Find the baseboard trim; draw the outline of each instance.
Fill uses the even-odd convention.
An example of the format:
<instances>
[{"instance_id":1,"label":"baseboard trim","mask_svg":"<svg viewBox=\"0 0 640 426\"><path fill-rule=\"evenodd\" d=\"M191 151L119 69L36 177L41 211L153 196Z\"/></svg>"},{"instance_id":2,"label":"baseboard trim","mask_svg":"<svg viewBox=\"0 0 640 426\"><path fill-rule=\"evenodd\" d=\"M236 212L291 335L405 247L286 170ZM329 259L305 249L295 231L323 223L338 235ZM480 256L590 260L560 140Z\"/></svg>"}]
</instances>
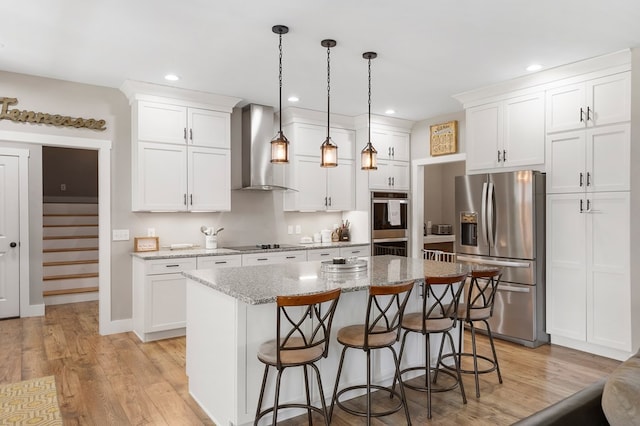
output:
<instances>
[{"instance_id":1,"label":"baseboard trim","mask_svg":"<svg viewBox=\"0 0 640 426\"><path fill-rule=\"evenodd\" d=\"M129 332L133 330L133 319L124 319L120 320L114 320L107 322L104 326L100 325L99 333L102 335L118 334L119 333Z\"/></svg>"},{"instance_id":2,"label":"baseboard trim","mask_svg":"<svg viewBox=\"0 0 640 426\"><path fill-rule=\"evenodd\" d=\"M44 303L40 304L35 304L27 305L26 309L22 309L20 315L22 317L29 317L44 316L45 312L45 307Z\"/></svg>"},{"instance_id":3,"label":"baseboard trim","mask_svg":"<svg viewBox=\"0 0 640 426\"><path fill-rule=\"evenodd\" d=\"M560 336L551 335L551 339L550 343L554 345L558 345L604 357L623 361L629 358L634 353L606 347L573 339Z\"/></svg>"}]
</instances>

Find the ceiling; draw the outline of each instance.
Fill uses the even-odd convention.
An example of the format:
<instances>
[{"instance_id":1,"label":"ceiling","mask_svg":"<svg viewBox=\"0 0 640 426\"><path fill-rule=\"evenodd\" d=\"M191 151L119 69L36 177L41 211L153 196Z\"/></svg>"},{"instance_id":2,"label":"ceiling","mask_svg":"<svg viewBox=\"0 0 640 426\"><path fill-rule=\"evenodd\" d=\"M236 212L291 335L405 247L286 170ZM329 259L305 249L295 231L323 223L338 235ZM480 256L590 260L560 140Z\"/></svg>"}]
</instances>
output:
<instances>
[{"instance_id":1,"label":"ceiling","mask_svg":"<svg viewBox=\"0 0 640 426\"><path fill-rule=\"evenodd\" d=\"M391 107L399 118L420 120L462 109L452 95L527 74L526 67L535 62L548 68L640 45L640 0L366 0L242 0L228 1L198 0L34 0L0 2L0 70L118 88L128 79L175 86L243 98L243 103L258 103L278 107L278 36L270 31L274 24L288 25L290 32L283 36L283 107L292 106L322 111L327 109L327 51L319 43L326 38L336 39L337 46L331 49L331 112L353 116L367 113L367 61L361 57L364 51L376 51L379 57L372 61L372 114L382 114ZM182 78L170 84L162 76L173 72ZM286 100L291 94L301 98L294 104Z\"/></svg>"}]
</instances>

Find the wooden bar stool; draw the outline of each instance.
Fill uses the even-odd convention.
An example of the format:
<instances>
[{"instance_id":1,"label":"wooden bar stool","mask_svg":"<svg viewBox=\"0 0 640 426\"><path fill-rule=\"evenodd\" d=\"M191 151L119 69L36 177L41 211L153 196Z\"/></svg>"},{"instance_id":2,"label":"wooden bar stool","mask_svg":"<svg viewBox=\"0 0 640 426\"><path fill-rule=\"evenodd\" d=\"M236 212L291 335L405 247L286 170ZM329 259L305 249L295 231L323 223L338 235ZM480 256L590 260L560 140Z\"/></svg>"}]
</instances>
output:
<instances>
[{"instance_id":1,"label":"wooden bar stool","mask_svg":"<svg viewBox=\"0 0 640 426\"><path fill-rule=\"evenodd\" d=\"M427 412L428 418L432 418L431 401L431 393L447 391L460 387L463 403L467 402L463 384L461 378L458 360L454 356L455 368L455 375L446 370L446 373L455 379L455 383L446 387L434 387L437 377L438 361L435 367L431 367L431 351L430 338L432 334L442 334L442 346L447 337L451 347L455 351L454 339L449 331L456 326L456 318L457 308L467 274L463 273L450 276L438 277L425 277L425 288L423 293L422 308L421 312L405 314L401 325L404 332L400 352L400 361L404 352L407 335L411 333L421 333L425 338L425 353L426 361L424 366L410 367L402 370L401 375L411 371L417 371L424 370L424 384L416 385L405 381L405 386L415 390L427 393ZM436 371L432 382L432 371Z\"/></svg>"},{"instance_id":2,"label":"wooden bar stool","mask_svg":"<svg viewBox=\"0 0 640 426\"><path fill-rule=\"evenodd\" d=\"M255 418L254 425L266 414L273 412L273 426L277 423L278 410L285 408L303 408L307 409L309 425L311 422L311 410L315 411L323 415L326 425L330 424L320 374L315 362L327 356L332 322L341 291L339 288L331 291L315 294L296 296L277 296L277 324L276 339L263 343L258 350L258 359L265 364L264 374ZM286 368L303 366L304 372L306 399L306 404L299 403L279 404L279 397L281 377L283 372ZM262 403L270 365L277 369L277 374L274 406L269 408L262 410ZM311 366L316 373L322 408L311 405L307 366Z\"/></svg>"},{"instance_id":3,"label":"wooden bar stool","mask_svg":"<svg viewBox=\"0 0 640 426\"><path fill-rule=\"evenodd\" d=\"M466 293L465 302L458 305L457 318L461 325L466 324L471 331L472 341L472 352L460 352L456 354L449 354L442 356L442 346L440 350L439 360L455 355L461 364L463 357L473 357L473 370L465 369L459 369L463 373L475 375L476 397L480 397L479 380L479 375L496 371L499 383L503 383L492 334L488 320L492 316L496 291L502 275L500 268L471 271L471 278ZM475 322L482 321L485 325L492 352L492 358L477 354ZM488 367L480 369L478 365L478 359L484 360ZM464 329L462 327L460 335L458 349L462 349L462 337Z\"/></svg>"},{"instance_id":4,"label":"wooden bar stool","mask_svg":"<svg viewBox=\"0 0 640 426\"><path fill-rule=\"evenodd\" d=\"M409 296L414 285L414 281L394 285L370 287L365 320L365 324L354 325L341 328L337 334L337 341L344 345L339 364L332 400L329 419L331 419L334 405L338 405L342 410L357 416L366 417L368 426L371 421L371 417L379 417L392 414L404 407L407 424L411 424L409 412L399 369L399 359L392 345L399 339L400 331L400 325ZM388 348L392 352L395 365L394 381L398 380L400 384L400 394L391 388L371 384L371 350ZM345 356L347 349L357 349L365 351L367 362L367 384L351 386L338 390ZM372 411L371 396L372 389L388 392L392 399L395 395L400 400L398 406L386 411ZM339 400L340 396L347 392L366 388L367 406L365 412L347 406L344 401Z\"/></svg>"}]
</instances>

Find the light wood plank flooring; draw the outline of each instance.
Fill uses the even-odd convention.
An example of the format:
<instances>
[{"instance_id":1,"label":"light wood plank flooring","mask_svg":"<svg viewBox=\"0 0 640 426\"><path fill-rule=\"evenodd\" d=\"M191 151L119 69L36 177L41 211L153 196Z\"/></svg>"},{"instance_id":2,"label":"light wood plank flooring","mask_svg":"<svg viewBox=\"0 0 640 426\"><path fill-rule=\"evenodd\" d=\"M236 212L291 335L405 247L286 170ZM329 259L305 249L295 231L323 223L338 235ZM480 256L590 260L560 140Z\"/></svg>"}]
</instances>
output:
<instances>
[{"instance_id":1,"label":"light wood plank flooring","mask_svg":"<svg viewBox=\"0 0 640 426\"><path fill-rule=\"evenodd\" d=\"M45 317L6 320L0 321L0 383L10 383L47 375L56 375L59 402L65 425L208 425L213 424L189 395L185 366L185 338L177 338L142 344L132 332L102 337L98 333L98 302L84 302L75 304L47 306ZM497 339L497 349L504 380L500 386L494 373L481 376L481 398L475 398L473 376L463 376L469 404L463 405L458 390L433 395L433 419L426 419L426 394L407 390L413 424L456 425L507 425L571 394L611 372L620 362L560 347L547 345L533 350ZM349 415L336 408L332 424L339 425L365 424L364 420ZM398 425L406 422L400 412L391 416L374 420L374 424ZM300 417L282 423L289 425L305 424L307 417ZM485 340L481 337L480 350L489 350ZM381 403L388 403L388 398L381 398Z\"/></svg>"}]
</instances>

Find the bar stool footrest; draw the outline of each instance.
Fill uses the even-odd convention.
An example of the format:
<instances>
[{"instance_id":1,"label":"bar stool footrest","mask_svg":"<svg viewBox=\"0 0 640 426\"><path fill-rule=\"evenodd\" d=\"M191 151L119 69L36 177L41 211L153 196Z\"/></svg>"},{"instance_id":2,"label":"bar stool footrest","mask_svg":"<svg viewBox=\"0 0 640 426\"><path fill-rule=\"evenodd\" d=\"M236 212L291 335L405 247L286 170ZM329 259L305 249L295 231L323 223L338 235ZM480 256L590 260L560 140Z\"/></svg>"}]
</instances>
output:
<instances>
[{"instance_id":1,"label":"bar stool footrest","mask_svg":"<svg viewBox=\"0 0 640 426\"><path fill-rule=\"evenodd\" d=\"M450 386L446 387L437 386L439 385L435 382L432 381L431 392L445 392L450 391L459 387L459 384L457 380L457 376L453 373L447 368L447 370L442 369L438 369L438 374L444 374L452 378L456 382ZM424 386L413 385L403 378L403 383L405 388L409 388L421 392L428 392L426 385ZM419 366L415 367L406 368L400 371L401 376L405 374L406 372L418 370L425 371L425 366ZM436 368L431 368L433 379L433 374L435 374ZM450 369L455 372L455 367ZM421 376L415 378L409 380L414 380Z\"/></svg>"},{"instance_id":2,"label":"bar stool footrest","mask_svg":"<svg viewBox=\"0 0 640 426\"><path fill-rule=\"evenodd\" d=\"M398 406L386 411L378 412L371 411L370 416L373 417L380 417L387 416L396 412L403 408L404 404L400 393L388 387L377 385L370 385L370 388L386 392L392 398L397 397L399 402ZM336 399L335 404L343 410L353 415L364 417L367 417L367 412L353 409L344 405L344 401L340 401L340 397L343 393L361 389L366 391L367 387L366 385L354 385L340 390L336 395ZM362 396L366 397L366 393Z\"/></svg>"},{"instance_id":3,"label":"bar stool footrest","mask_svg":"<svg viewBox=\"0 0 640 426\"><path fill-rule=\"evenodd\" d=\"M477 374L483 374L488 373L496 371L497 367L496 362L492 359L486 356L482 355L475 355L479 360L483 360L489 363L491 366L484 369L478 369ZM475 370L466 370L461 367L460 370L461 373L470 374L476 374ZM450 371L455 371L454 367L441 362L442 366L446 369ZM460 353L455 355L459 355L462 357L473 357L473 353ZM442 356L442 360L446 359L444 358L455 356L451 353Z\"/></svg>"},{"instance_id":4,"label":"bar stool footrest","mask_svg":"<svg viewBox=\"0 0 640 426\"><path fill-rule=\"evenodd\" d=\"M284 409L296 408L306 410L310 409L320 414L324 419L325 413L322 408L313 406L313 405L309 406L305 404L299 403L289 403L287 404L282 404L275 407L279 410ZM257 424L261 418L270 413L274 411L274 407L270 407L258 413L260 414L255 418L255 424Z\"/></svg>"}]
</instances>

